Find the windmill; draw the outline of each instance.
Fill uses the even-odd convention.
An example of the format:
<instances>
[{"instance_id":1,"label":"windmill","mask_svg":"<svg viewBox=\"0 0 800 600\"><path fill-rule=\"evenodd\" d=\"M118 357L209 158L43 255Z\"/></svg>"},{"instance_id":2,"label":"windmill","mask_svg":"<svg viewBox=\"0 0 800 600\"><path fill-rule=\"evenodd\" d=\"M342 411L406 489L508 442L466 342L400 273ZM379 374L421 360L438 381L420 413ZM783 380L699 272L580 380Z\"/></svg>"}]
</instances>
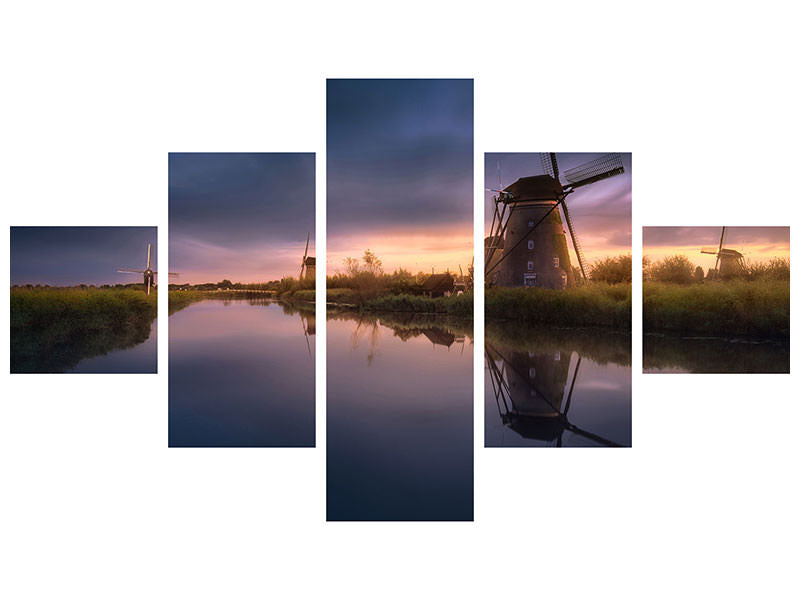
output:
<instances>
[{"instance_id":1,"label":"windmill","mask_svg":"<svg viewBox=\"0 0 800 600\"><path fill-rule=\"evenodd\" d=\"M566 197L577 189L623 173L624 169L620 155L616 153L607 154L563 173L562 183L555 153L543 153L540 158L546 174L521 178L504 189L486 189L495 194L491 232L485 243L486 282L508 287L541 287L553 289L563 289L574 283L565 231L562 223L566 222L582 278L586 279L586 261L567 207ZM558 210L560 205L564 215L563 221Z\"/></svg>"},{"instance_id":2,"label":"windmill","mask_svg":"<svg viewBox=\"0 0 800 600\"><path fill-rule=\"evenodd\" d=\"M301 280L305 279L315 279L315 257L308 257L308 250L310 239L310 231L307 236L307 240L303 257L301 261L301 267L299 279Z\"/></svg>"},{"instance_id":3,"label":"windmill","mask_svg":"<svg viewBox=\"0 0 800 600\"><path fill-rule=\"evenodd\" d=\"M155 276L158 272L151 269L151 244L148 243L146 268L144 270L128 269L118 269L117 272L124 273L131 273L142 274L144 279L144 284L146 288L146 294L149 295L151 287L155 285ZM169 272L168 276L176 276L180 274Z\"/></svg>"},{"instance_id":4,"label":"windmill","mask_svg":"<svg viewBox=\"0 0 800 600\"><path fill-rule=\"evenodd\" d=\"M723 278L734 277L742 274L745 269L744 258L743 254L736 250L724 247L727 231L727 227L723 226L719 244L719 247L703 247L700 253L717 255L714 270L714 278Z\"/></svg>"},{"instance_id":5,"label":"windmill","mask_svg":"<svg viewBox=\"0 0 800 600\"><path fill-rule=\"evenodd\" d=\"M486 363L489 371L491 384L502 423L523 437L553 443L559 447L563 445L563 435L566 430L603 446L619 446L618 443L577 426L569 420L568 415L581 363L581 357L578 353L573 370L571 353L567 359L560 353L539 353L512 351L505 354L491 344L485 343Z\"/></svg>"}]
</instances>

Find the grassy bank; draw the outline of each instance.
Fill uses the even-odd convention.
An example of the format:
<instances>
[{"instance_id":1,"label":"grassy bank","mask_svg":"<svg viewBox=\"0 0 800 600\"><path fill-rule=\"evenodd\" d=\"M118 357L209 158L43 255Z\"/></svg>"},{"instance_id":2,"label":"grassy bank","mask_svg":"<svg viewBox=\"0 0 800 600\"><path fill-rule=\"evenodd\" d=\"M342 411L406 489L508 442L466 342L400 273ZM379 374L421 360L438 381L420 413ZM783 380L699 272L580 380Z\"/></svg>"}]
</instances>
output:
<instances>
[{"instance_id":1,"label":"grassy bank","mask_svg":"<svg viewBox=\"0 0 800 600\"><path fill-rule=\"evenodd\" d=\"M228 300L270 301L275 300L291 305L304 306L314 303L315 291L306 289L277 293L269 293L244 290L170 290L168 298L169 316L179 311L194 303L207 299Z\"/></svg>"},{"instance_id":2,"label":"grassy bank","mask_svg":"<svg viewBox=\"0 0 800 600\"><path fill-rule=\"evenodd\" d=\"M149 338L150 326L157 313L157 292L147 296L141 291L125 289L69 288L12 288L10 297L11 373L48 373L61 372L73 367L81 360L139 344Z\"/></svg>"},{"instance_id":3,"label":"grassy bank","mask_svg":"<svg viewBox=\"0 0 800 600\"><path fill-rule=\"evenodd\" d=\"M463 319L473 319L473 293L469 292L457 296L430 298L425 296L408 294L386 294L372 293L342 288L327 289L326 299L329 304L344 306L359 312L373 313L377 312L388 313L409 313L447 315Z\"/></svg>"},{"instance_id":4,"label":"grassy bank","mask_svg":"<svg viewBox=\"0 0 800 600\"><path fill-rule=\"evenodd\" d=\"M629 330L631 326L631 284L615 284L593 283L584 286L562 290L551 290L539 288L495 288L487 289L485 295L485 313L487 319L511 320L520 325L530 326L537 325L564 327L606 327Z\"/></svg>"},{"instance_id":5,"label":"grassy bank","mask_svg":"<svg viewBox=\"0 0 800 600\"><path fill-rule=\"evenodd\" d=\"M743 336L773 338L789 338L789 281L748 281L738 280L734 281L683 285L665 283L643 282L643 328L645 332L663 331L681 334L698 334L720 336Z\"/></svg>"}]
</instances>

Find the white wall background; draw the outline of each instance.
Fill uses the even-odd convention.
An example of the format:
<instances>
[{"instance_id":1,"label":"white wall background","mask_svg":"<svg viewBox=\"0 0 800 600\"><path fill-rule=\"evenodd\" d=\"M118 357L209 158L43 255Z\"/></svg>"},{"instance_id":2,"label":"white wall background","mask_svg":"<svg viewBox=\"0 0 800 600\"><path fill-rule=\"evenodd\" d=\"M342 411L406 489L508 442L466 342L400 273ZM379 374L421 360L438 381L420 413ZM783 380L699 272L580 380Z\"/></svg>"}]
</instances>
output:
<instances>
[{"instance_id":1,"label":"white wall background","mask_svg":"<svg viewBox=\"0 0 800 600\"><path fill-rule=\"evenodd\" d=\"M646 2L428 2L374 3L143 2L122 6L106 2L5 3L0 18L2 153L3 259L8 261L8 225L158 225L162 269L166 271L168 151L317 151L318 255L324 250L325 77L475 77L475 191L478 258L481 250L484 151L632 151L634 185L634 265L640 258L641 225L795 225L798 117L796 12L790 3ZM515 597L797 597L797 425L800 415L796 376L640 376L640 286L634 286L634 449L482 449L482 352L476 352L475 523L325 524L324 329L318 329L318 448L314 450L167 450L167 319L159 320L161 347L158 376L3 376L0 420L0 595L6 598ZM8 296L1 296L2 364L8 365ZM482 348L482 325L476 321L477 348Z\"/></svg>"}]
</instances>

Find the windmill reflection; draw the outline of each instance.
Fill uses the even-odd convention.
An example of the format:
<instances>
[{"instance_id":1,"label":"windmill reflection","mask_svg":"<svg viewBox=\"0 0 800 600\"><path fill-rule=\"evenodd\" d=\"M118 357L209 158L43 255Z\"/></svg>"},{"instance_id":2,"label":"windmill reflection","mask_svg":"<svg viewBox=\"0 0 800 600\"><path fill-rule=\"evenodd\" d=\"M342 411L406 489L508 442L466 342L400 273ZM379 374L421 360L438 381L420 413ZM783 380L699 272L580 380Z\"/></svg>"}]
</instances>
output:
<instances>
[{"instance_id":1,"label":"windmill reflection","mask_svg":"<svg viewBox=\"0 0 800 600\"><path fill-rule=\"evenodd\" d=\"M572 353L566 355L559 352L541 352L503 351L486 342L486 360L497 407L503 424L525 438L553 443L560 448L563 444L563 436L565 431L581 436L604 446L618 447L620 444L579 427L569 421L568 415L572 399L572 395L581 365L581 355L575 352L576 361L572 360Z\"/></svg>"}]
</instances>

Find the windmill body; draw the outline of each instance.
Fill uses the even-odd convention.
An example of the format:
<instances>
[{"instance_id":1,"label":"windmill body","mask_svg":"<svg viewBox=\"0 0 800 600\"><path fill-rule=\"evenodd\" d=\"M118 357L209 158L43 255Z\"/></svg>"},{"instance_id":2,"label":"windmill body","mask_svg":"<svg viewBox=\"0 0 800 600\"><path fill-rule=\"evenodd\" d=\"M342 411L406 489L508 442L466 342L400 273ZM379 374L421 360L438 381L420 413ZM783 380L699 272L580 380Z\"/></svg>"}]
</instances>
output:
<instances>
[{"instance_id":1,"label":"windmill body","mask_svg":"<svg viewBox=\"0 0 800 600\"><path fill-rule=\"evenodd\" d=\"M718 247L705 247L701 249L701 253L717 255L716 261L713 273L715 278L724 279L728 279L742 276L745 272L744 254L734 249L724 247L727 231L727 227L723 227Z\"/></svg>"},{"instance_id":2,"label":"windmill body","mask_svg":"<svg viewBox=\"0 0 800 600\"><path fill-rule=\"evenodd\" d=\"M501 261L497 268L496 284L505 287L541 287L549 289L563 289L573 284L566 234L557 205L563 191L560 184L550 174L522 178L503 190L508 193L502 197L511 206L504 238L502 260L495 251L492 257L495 265Z\"/></svg>"},{"instance_id":3,"label":"windmill body","mask_svg":"<svg viewBox=\"0 0 800 600\"><path fill-rule=\"evenodd\" d=\"M151 244L148 244L147 251L146 267L144 270L130 269L118 269L117 272L124 273L131 273L142 274L144 287L147 295L149 295L152 288L155 287L155 276L157 272L151 269ZM180 274L169 272L168 276L176 276Z\"/></svg>"},{"instance_id":4,"label":"windmill body","mask_svg":"<svg viewBox=\"0 0 800 600\"><path fill-rule=\"evenodd\" d=\"M488 190L497 193L490 235L485 240L485 276L487 284L508 287L539 287L549 289L562 290L577 283L572 268L564 223L568 229L578 263L581 279L586 280L586 261L567 206L566 197L578 188L624 173L624 168L619 154L608 154L565 172L565 183L561 182L555 153L544 153L542 157L542 164L547 174L521 178L503 190Z\"/></svg>"},{"instance_id":5,"label":"windmill body","mask_svg":"<svg viewBox=\"0 0 800 600\"><path fill-rule=\"evenodd\" d=\"M310 231L307 236L306 244L303 256L301 260L301 268L299 278L299 280L315 280L316 274L316 262L315 257L308 256L308 251L310 240Z\"/></svg>"}]
</instances>

